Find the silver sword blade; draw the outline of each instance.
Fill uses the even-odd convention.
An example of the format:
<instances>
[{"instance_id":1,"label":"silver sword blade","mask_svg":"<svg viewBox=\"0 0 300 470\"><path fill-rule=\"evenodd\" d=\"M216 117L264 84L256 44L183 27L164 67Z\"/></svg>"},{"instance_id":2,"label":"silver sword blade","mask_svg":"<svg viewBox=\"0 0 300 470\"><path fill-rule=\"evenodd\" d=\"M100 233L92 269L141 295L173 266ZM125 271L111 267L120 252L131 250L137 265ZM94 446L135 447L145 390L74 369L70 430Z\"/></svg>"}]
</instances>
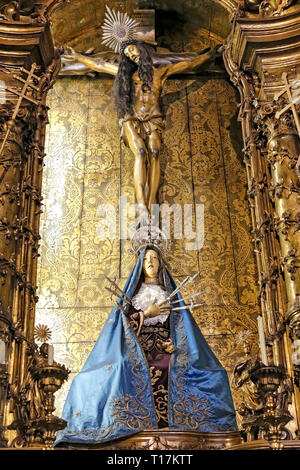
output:
<instances>
[{"instance_id":1,"label":"silver sword blade","mask_svg":"<svg viewBox=\"0 0 300 470\"><path fill-rule=\"evenodd\" d=\"M205 292L206 291L199 291L198 293L192 294L184 298L175 300L176 301L171 301L172 304L175 304L180 302L181 301L191 300L197 296Z\"/></svg>"},{"instance_id":2,"label":"silver sword blade","mask_svg":"<svg viewBox=\"0 0 300 470\"><path fill-rule=\"evenodd\" d=\"M132 302L129 302L129 300L125 299L119 294L111 289L105 286L106 291L107 290L120 299L124 302L128 304Z\"/></svg>"},{"instance_id":3,"label":"silver sword blade","mask_svg":"<svg viewBox=\"0 0 300 470\"><path fill-rule=\"evenodd\" d=\"M192 282L195 278L196 276L200 274L200 272L197 272L193 277L187 276L172 293L163 301L158 304L160 306L167 302L168 301L173 297L181 290L187 285Z\"/></svg>"},{"instance_id":4,"label":"silver sword blade","mask_svg":"<svg viewBox=\"0 0 300 470\"><path fill-rule=\"evenodd\" d=\"M184 306L172 308L171 310L173 311L177 311L180 310L193 308L204 305L203 303L198 303L200 304L194 304L194 305L192 304Z\"/></svg>"},{"instance_id":5,"label":"silver sword blade","mask_svg":"<svg viewBox=\"0 0 300 470\"><path fill-rule=\"evenodd\" d=\"M123 291L115 282L116 281L111 280L108 276L104 275L105 278L116 288L119 293L128 299L128 301L131 301L130 297L124 292Z\"/></svg>"}]
</instances>

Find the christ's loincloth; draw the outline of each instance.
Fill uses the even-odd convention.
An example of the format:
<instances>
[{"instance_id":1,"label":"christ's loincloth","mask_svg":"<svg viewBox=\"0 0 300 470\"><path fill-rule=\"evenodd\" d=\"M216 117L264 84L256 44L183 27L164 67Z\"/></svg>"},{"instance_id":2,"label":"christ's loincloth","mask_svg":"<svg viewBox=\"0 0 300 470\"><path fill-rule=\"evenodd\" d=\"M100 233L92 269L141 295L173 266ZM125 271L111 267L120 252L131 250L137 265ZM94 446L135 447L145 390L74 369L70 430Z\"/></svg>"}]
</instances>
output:
<instances>
[{"instance_id":1,"label":"christ's loincloth","mask_svg":"<svg viewBox=\"0 0 300 470\"><path fill-rule=\"evenodd\" d=\"M141 120L136 117L128 117L120 120L121 132L121 138L126 146L129 147L124 130L124 122L132 121L135 130L140 137L145 142L150 135L156 130L161 140L162 138L163 131L165 127L165 123L164 116L160 114L158 114L144 120Z\"/></svg>"}]
</instances>

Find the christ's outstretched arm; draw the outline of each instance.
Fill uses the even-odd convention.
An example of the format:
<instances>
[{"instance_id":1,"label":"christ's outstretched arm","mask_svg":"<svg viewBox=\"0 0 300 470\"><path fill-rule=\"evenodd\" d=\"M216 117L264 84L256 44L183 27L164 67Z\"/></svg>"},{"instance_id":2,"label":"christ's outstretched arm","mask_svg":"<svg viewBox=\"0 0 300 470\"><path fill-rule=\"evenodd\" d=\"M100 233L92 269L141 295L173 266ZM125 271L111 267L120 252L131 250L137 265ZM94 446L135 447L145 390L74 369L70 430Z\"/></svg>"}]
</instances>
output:
<instances>
[{"instance_id":1,"label":"christ's outstretched arm","mask_svg":"<svg viewBox=\"0 0 300 470\"><path fill-rule=\"evenodd\" d=\"M215 49L209 48L204 50L198 55L192 58L175 63L168 64L159 68L161 72L161 79L163 83L172 75L189 72L195 71L199 67L207 63L212 61L219 55Z\"/></svg>"},{"instance_id":2,"label":"christ's outstretched arm","mask_svg":"<svg viewBox=\"0 0 300 470\"><path fill-rule=\"evenodd\" d=\"M99 72L106 73L110 75L116 76L118 72L118 66L104 60L100 58L95 58L91 57L78 53L71 47L67 47L63 57L66 59L70 59L76 62L80 62L88 67L92 70Z\"/></svg>"}]
</instances>

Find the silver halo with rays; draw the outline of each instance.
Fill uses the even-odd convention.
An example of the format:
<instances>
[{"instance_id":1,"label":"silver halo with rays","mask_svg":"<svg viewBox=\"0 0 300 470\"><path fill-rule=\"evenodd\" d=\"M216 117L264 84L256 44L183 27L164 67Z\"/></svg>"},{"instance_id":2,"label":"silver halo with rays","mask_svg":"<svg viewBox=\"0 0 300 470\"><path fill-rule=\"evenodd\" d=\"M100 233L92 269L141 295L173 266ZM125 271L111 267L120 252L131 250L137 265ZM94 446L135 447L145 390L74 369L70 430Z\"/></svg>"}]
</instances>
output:
<instances>
[{"instance_id":1,"label":"silver halo with rays","mask_svg":"<svg viewBox=\"0 0 300 470\"><path fill-rule=\"evenodd\" d=\"M119 53L120 51L120 47L122 42L136 39L136 29L139 23L129 17L127 13L120 13L110 9L106 4L106 12L103 27L102 25L103 33L103 37L102 44L104 44L108 47Z\"/></svg>"},{"instance_id":2,"label":"silver halo with rays","mask_svg":"<svg viewBox=\"0 0 300 470\"><path fill-rule=\"evenodd\" d=\"M136 230L133 235L131 239L131 248L129 251L137 256L141 253L141 251L149 245L155 246L161 253L163 255L169 252L168 247L168 241L166 236L164 232L156 226L146 225Z\"/></svg>"}]
</instances>

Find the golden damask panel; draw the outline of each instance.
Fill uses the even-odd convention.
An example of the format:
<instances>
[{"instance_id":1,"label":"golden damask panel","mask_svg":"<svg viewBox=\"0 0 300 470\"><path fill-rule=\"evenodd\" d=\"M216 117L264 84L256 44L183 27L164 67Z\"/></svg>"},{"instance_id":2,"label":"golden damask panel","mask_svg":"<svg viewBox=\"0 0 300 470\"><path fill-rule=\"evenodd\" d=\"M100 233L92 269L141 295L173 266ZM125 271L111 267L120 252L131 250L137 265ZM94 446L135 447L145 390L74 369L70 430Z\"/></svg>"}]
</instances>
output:
<instances>
[{"instance_id":1,"label":"golden damask panel","mask_svg":"<svg viewBox=\"0 0 300 470\"><path fill-rule=\"evenodd\" d=\"M133 159L131 153L120 141L118 122L111 98L112 81L108 79L83 77L59 79L49 97L50 121L47 138L47 155L43 184L44 210L41 229L41 253L38 270L39 300L37 306L36 323L47 324L53 332L52 340L55 348L55 359L67 365L72 371L69 381L57 395L57 415L61 411L72 377L81 369L99 334L114 302L105 289L105 275L115 278L122 287L136 259L129 251L130 242L112 237L101 241L98 231L100 218L99 206L105 204L116 208L118 232L118 204L120 195L127 197L127 208L135 202L133 179ZM231 372L238 356L235 341L236 334L244 328L255 330L255 319L258 312L255 265L251 241L251 228L246 191L246 173L239 148L240 142L233 123L237 108L237 99L231 86L224 79L198 77L192 80L169 80L164 90L162 101L166 124L161 155L161 182L158 202L167 204L192 205L194 215L196 204L204 204L204 245L200 251L186 249L187 238L173 240L167 261L174 277L180 279L201 270L196 289L205 291L202 297L203 306L194 311L194 317L221 363Z\"/></svg>"},{"instance_id":2,"label":"golden damask panel","mask_svg":"<svg viewBox=\"0 0 300 470\"><path fill-rule=\"evenodd\" d=\"M249 280L256 279L256 268L254 256L251 230L250 211L245 208L248 207L247 198L247 187L246 172L241 172L242 165L242 144L241 131L237 122L237 111L233 109L232 102L236 102L236 91L224 80L220 81L216 81L215 86L218 103L220 127L220 134L222 142L222 150L224 158L224 173L226 180L228 199L228 204L230 208L230 220L232 240L234 255L238 302L248 305L253 304L253 309L257 309L257 285Z\"/></svg>"},{"instance_id":3,"label":"golden damask panel","mask_svg":"<svg viewBox=\"0 0 300 470\"><path fill-rule=\"evenodd\" d=\"M39 306L42 307L50 302L54 307L65 306L75 302L77 293L78 264L80 253L80 220L83 191L83 175L87 130L86 113L88 109L88 81L80 80L74 83L59 82L52 94L50 104L55 103L52 108L48 130L48 139L46 149L47 156L45 160L46 164L43 183L44 189L44 212L41 222L41 256L45 262L39 264Z\"/></svg>"},{"instance_id":4,"label":"golden damask panel","mask_svg":"<svg viewBox=\"0 0 300 470\"><path fill-rule=\"evenodd\" d=\"M222 295L225 289L233 298L236 294L234 278L234 259L232 255L232 247L229 212L230 208L227 203L226 182L224 176L224 164L218 119L219 111L216 99L215 80L209 80L205 82L200 81L188 95L192 159L195 203L204 203L205 213L204 219L205 229L205 239L203 248L199 253L200 268L207 283L209 291L209 298L207 302L211 305L222 305Z\"/></svg>"}]
</instances>

